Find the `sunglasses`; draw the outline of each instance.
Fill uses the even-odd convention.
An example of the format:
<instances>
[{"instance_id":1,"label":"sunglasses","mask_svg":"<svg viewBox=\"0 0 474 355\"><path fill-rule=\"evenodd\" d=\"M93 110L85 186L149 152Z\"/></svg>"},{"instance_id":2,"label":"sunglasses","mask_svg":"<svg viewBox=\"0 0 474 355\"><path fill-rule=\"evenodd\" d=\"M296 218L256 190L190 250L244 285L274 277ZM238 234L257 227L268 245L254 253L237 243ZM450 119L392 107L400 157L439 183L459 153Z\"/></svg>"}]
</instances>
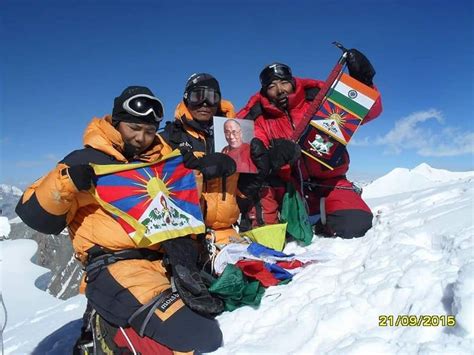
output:
<instances>
[{"instance_id":1,"label":"sunglasses","mask_svg":"<svg viewBox=\"0 0 474 355\"><path fill-rule=\"evenodd\" d=\"M143 94L140 94L132 96L123 103L123 107L125 111L135 116L140 117L148 116L152 112L155 118L155 122L160 122L164 115L164 110L163 105L160 100L155 97L149 95Z\"/></svg>"},{"instance_id":2,"label":"sunglasses","mask_svg":"<svg viewBox=\"0 0 474 355\"><path fill-rule=\"evenodd\" d=\"M262 87L268 86L276 78L291 80L292 74L290 67L284 64L276 63L266 67L260 74L260 80Z\"/></svg>"},{"instance_id":3,"label":"sunglasses","mask_svg":"<svg viewBox=\"0 0 474 355\"><path fill-rule=\"evenodd\" d=\"M200 106L205 102L211 106L217 106L221 100L221 96L219 92L214 89L205 87L197 87L189 91L184 94L184 98L187 102L188 105L195 106Z\"/></svg>"}]
</instances>

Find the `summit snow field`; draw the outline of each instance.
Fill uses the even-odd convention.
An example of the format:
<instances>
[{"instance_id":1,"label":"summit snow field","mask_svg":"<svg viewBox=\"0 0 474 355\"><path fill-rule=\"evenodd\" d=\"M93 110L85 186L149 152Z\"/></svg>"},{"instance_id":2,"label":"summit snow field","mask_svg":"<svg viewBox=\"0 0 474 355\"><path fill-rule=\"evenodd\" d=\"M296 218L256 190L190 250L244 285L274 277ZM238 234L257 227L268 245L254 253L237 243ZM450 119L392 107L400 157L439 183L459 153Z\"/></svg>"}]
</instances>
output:
<instances>
[{"instance_id":1,"label":"summit snow field","mask_svg":"<svg viewBox=\"0 0 474 355\"><path fill-rule=\"evenodd\" d=\"M218 317L224 337L224 344L214 354L472 354L474 347L474 190L474 172L456 173L432 168L423 164L413 169L397 169L376 180L364 188L364 197L374 213L374 227L362 238L348 240L315 236L310 246L302 247L293 242L288 243L284 252L298 254L306 251L325 252L328 259L302 268L288 285L268 287L259 308L244 307L232 312L227 312ZM81 295L62 301L36 288L35 281L46 270L31 263L30 259L35 251L35 242L27 240L1 241L2 295L8 313L7 326L3 334L4 354L68 354L79 332L81 316L86 304L85 298Z\"/></svg>"}]
</instances>

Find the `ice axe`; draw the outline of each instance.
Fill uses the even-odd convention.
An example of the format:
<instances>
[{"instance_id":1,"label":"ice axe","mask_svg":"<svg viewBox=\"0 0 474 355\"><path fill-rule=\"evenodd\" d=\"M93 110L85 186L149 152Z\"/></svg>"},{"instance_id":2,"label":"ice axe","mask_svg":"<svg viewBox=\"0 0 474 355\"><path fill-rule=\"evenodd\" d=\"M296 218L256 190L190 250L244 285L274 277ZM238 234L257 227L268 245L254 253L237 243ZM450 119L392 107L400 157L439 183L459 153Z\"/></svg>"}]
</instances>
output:
<instances>
[{"instance_id":1,"label":"ice axe","mask_svg":"<svg viewBox=\"0 0 474 355\"><path fill-rule=\"evenodd\" d=\"M303 118L295 128L292 137L293 140L296 141L300 138L303 133L311 120L311 119L314 114L320 107L325 97L335 81L339 78L343 71L347 56L348 51L341 43L337 42L332 42L332 44L341 49L343 53L334 67L330 73L323 86L313 100L310 105Z\"/></svg>"}]
</instances>

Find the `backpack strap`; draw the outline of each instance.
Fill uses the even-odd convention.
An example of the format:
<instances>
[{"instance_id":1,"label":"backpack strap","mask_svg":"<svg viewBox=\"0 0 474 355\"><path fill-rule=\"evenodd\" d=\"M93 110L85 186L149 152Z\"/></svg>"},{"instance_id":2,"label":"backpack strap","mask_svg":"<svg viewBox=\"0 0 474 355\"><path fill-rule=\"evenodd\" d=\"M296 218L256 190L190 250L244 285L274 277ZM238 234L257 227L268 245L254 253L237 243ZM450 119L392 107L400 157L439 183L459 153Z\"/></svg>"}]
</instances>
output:
<instances>
[{"instance_id":1,"label":"backpack strap","mask_svg":"<svg viewBox=\"0 0 474 355\"><path fill-rule=\"evenodd\" d=\"M261 103L258 102L252 106L249 111L247 115L242 118L245 119L249 119L253 121L255 121L261 114L262 116L263 111Z\"/></svg>"},{"instance_id":2,"label":"backpack strap","mask_svg":"<svg viewBox=\"0 0 474 355\"><path fill-rule=\"evenodd\" d=\"M319 88L315 87L313 88L309 88L305 89L305 100L308 101L313 101L316 96L320 90Z\"/></svg>"}]
</instances>

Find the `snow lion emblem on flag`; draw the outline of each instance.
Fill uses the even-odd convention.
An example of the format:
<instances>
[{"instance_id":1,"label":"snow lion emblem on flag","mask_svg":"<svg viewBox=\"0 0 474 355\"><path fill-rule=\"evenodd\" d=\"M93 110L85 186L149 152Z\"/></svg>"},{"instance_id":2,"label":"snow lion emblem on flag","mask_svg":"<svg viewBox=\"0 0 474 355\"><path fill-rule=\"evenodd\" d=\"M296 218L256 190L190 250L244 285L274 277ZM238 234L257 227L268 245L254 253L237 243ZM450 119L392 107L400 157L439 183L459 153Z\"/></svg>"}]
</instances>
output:
<instances>
[{"instance_id":1,"label":"snow lion emblem on flag","mask_svg":"<svg viewBox=\"0 0 474 355\"><path fill-rule=\"evenodd\" d=\"M193 171L184 167L181 154L175 151L156 162L121 165L92 165L96 175L95 197L103 208L109 212L125 230L138 246L144 247L170 239L191 234L196 234L205 232L196 183Z\"/></svg>"}]
</instances>

